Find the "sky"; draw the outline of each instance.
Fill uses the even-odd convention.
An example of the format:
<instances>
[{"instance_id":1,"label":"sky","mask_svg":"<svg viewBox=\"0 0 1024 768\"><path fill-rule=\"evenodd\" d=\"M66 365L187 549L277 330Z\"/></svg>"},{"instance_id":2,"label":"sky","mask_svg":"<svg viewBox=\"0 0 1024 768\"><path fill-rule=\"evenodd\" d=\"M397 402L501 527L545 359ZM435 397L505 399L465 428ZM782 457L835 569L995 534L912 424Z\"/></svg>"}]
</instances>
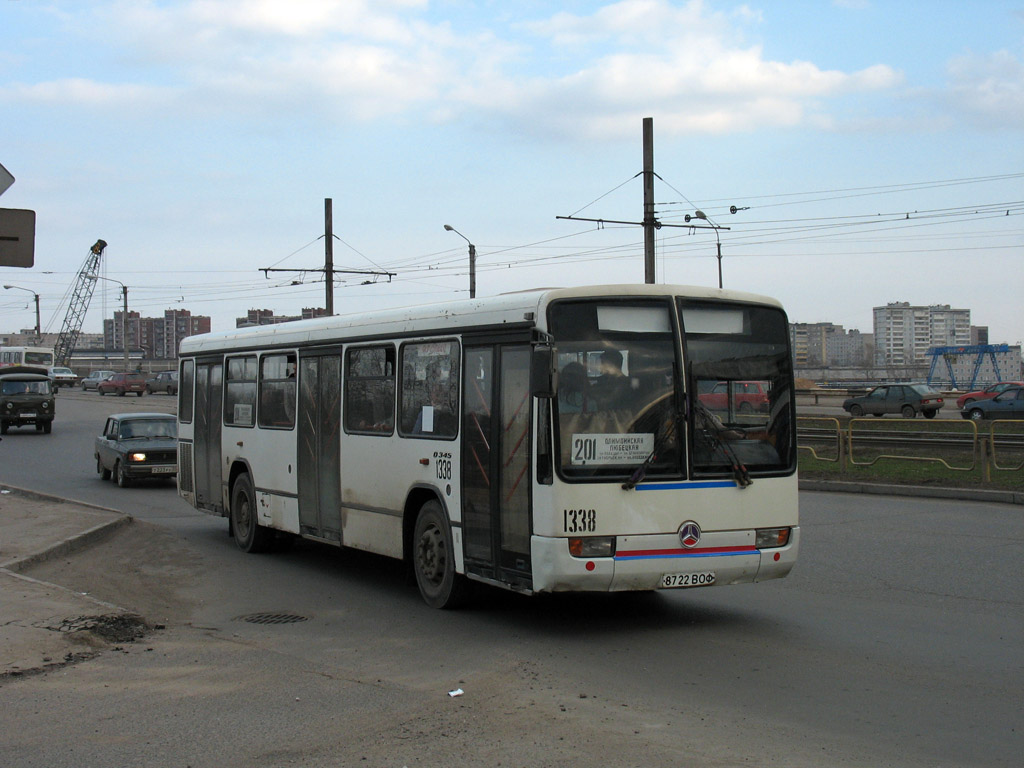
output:
<instances>
[{"instance_id":1,"label":"sky","mask_svg":"<svg viewBox=\"0 0 1024 768\"><path fill-rule=\"evenodd\" d=\"M0 162L15 178L0 207L36 211L35 266L0 268L0 281L26 290L0 290L0 333L34 326L33 292L39 294L43 330L60 332L78 273L97 238L107 241L98 286L81 330L94 334L121 304L121 284L128 287L129 310L151 317L176 308L211 317L213 330L227 330L251 308L291 316L324 304L325 198L332 200L336 314L469 298L468 241L477 247L477 297L536 287L644 282L643 237L643 212L643 119L653 118L657 283L717 286L719 243L724 287L777 297L793 322L832 322L871 333L872 307L896 301L970 309L972 324L989 326L992 343L1024 341L1024 1L868 0L741 2L651 0L474 2L455 0L0 0ZM680 227L699 209L717 229Z\"/></svg>"}]
</instances>

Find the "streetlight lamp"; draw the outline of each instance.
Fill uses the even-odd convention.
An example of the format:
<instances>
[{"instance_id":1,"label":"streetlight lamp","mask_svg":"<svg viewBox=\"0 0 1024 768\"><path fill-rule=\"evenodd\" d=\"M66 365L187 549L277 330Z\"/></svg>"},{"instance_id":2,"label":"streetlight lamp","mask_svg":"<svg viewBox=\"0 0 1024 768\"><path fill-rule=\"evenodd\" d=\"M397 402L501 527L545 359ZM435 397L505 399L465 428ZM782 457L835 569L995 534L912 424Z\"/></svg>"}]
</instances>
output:
<instances>
[{"instance_id":1,"label":"streetlight lamp","mask_svg":"<svg viewBox=\"0 0 1024 768\"><path fill-rule=\"evenodd\" d=\"M36 342L38 343L41 338L40 319L40 298L38 294L28 289L13 285L3 285L4 289L16 289L26 291L32 293L34 297L35 309L35 319L36 317L35 330Z\"/></svg>"},{"instance_id":2,"label":"streetlight lamp","mask_svg":"<svg viewBox=\"0 0 1024 768\"><path fill-rule=\"evenodd\" d=\"M694 214L685 214L684 221L688 223L695 218L708 222L710 228L714 229L716 237L718 268L718 281L720 290L723 286L722 267L722 257L721 244L719 234L719 229L731 229L728 227L723 227L708 218L708 217L702 210L695 210ZM730 205L729 210L730 214L735 214L737 211L748 210L750 206L739 207L735 205Z\"/></svg>"},{"instance_id":3,"label":"streetlight lamp","mask_svg":"<svg viewBox=\"0 0 1024 768\"><path fill-rule=\"evenodd\" d=\"M99 280L103 280L116 283L120 285L122 289L123 301L122 325L124 372L128 372L129 368L129 354L127 333L128 319L128 287L118 280L97 275L90 275L88 279Z\"/></svg>"},{"instance_id":4,"label":"streetlight lamp","mask_svg":"<svg viewBox=\"0 0 1024 768\"><path fill-rule=\"evenodd\" d=\"M476 249L474 244L460 232L450 225L443 225L445 230L454 232L464 239L468 243L469 253L469 269L470 291L470 298L475 298L476 284L476 271L475 267L476 257Z\"/></svg>"},{"instance_id":5,"label":"streetlight lamp","mask_svg":"<svg viewBox=\"0 0 1024 768\"><path fill-rule=\"evenodd\" d=\"M710 221L705 213L700 210L696 210L693 215L686 214L684 218L685 222L690 222L692 218L700 219L708 222L711 228L715 231L717 248L718 272L718 282L720 290L723 286L722 267L722 256L720 239L718 231L719 226Z\"/></svg>"}]
</instances>

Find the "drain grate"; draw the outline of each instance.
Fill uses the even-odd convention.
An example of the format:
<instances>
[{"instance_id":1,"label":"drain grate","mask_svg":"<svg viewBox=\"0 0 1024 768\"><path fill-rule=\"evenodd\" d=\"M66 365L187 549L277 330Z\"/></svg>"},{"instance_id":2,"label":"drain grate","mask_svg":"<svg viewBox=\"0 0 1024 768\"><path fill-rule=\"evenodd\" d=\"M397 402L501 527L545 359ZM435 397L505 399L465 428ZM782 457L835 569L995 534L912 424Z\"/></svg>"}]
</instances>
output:
<instances>
[{"instance_id":1,"label":"drain grate","mask_svg":"<svg viewBox=\"0 0 1024 768\"><path fill-rule=\"evenodd\" d=\"M239 617L235 620L256 624L273 625L297 623L307 621L309 617L293 614L269 613L257 613Z\"/></svg>"}]
</instances>

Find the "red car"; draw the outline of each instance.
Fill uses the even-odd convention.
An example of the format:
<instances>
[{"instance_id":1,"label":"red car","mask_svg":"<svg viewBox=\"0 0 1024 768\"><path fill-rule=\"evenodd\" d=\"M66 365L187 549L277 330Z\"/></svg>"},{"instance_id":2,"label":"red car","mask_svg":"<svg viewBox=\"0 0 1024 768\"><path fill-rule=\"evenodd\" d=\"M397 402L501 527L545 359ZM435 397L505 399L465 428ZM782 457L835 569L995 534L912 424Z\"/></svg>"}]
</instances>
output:
<instances>
[{"instance_id":1,"label":"red car","mask_svg":"<svg viewBox=\"0 0 1024 768\"><path fill-rule=\"evenodd\" d=\"M766 389L766 382L756 381L719 381L709 392L699 394L699 401L709 409L723 411L727 410L731 399L736 410L743 413L764 412L768 411L769 401Z\"/></svg>"},{"instance_id":2,"label":"red car","mask_svg":"<svg viewBox=\"0 0 1024 768\"><path fill-rule=\"evenodd\" d=\"M130 392L134 392L140 398L146 391L146 379L139 373L116 373L97 384L97 391L101 396L109 393L123 396Z\"/></svg>"},{"instance_id":3,"label":"red car","mask_svg":"<svg viewBox=\"0 0 1024 768\"><path fill-rule=\"evenodd\" d=\"M981 390L969 392L957 398L956 403L957 407L961 409L976 401L991 399L1005 390L1012 387L1024 386L1024 382L1016 381L1003 381L989 386Z\"/></svg>"}]
</instances>

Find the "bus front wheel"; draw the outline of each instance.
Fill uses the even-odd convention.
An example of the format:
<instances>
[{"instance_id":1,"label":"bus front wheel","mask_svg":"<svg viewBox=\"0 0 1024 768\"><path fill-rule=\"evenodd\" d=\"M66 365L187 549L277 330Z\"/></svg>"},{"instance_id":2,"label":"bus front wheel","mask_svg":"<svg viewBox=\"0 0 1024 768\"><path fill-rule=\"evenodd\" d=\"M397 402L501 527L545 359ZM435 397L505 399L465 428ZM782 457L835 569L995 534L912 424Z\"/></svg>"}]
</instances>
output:
<instances>
[{"instance_id":1,"label":"bus front wheel","mask_svg":"<svg viewBox=\"0 0 1024 768\"><path fill-rule=\"evenodd\" d=\"M249 474L241 474L235 481L231 493L230 526L231 532L238 547L246 553L265 553L271 546L271 531L258 524L255 494Z\"/></svg>"},{"instance_id":2,"label":"bus front wheel","mask_svg":"<svg viewBox=\"0 0 1024 768\"><path fill-rule=\"evenodd\" d=\"M423 598L428 605L435 608L455 608L464 603L468 596L470 585L463 575L456 574L454 552L450 527L443 509L435 499L422 505L416 520L413 543L413 567L419 589Z\"/></svg>"}]
</instances>

